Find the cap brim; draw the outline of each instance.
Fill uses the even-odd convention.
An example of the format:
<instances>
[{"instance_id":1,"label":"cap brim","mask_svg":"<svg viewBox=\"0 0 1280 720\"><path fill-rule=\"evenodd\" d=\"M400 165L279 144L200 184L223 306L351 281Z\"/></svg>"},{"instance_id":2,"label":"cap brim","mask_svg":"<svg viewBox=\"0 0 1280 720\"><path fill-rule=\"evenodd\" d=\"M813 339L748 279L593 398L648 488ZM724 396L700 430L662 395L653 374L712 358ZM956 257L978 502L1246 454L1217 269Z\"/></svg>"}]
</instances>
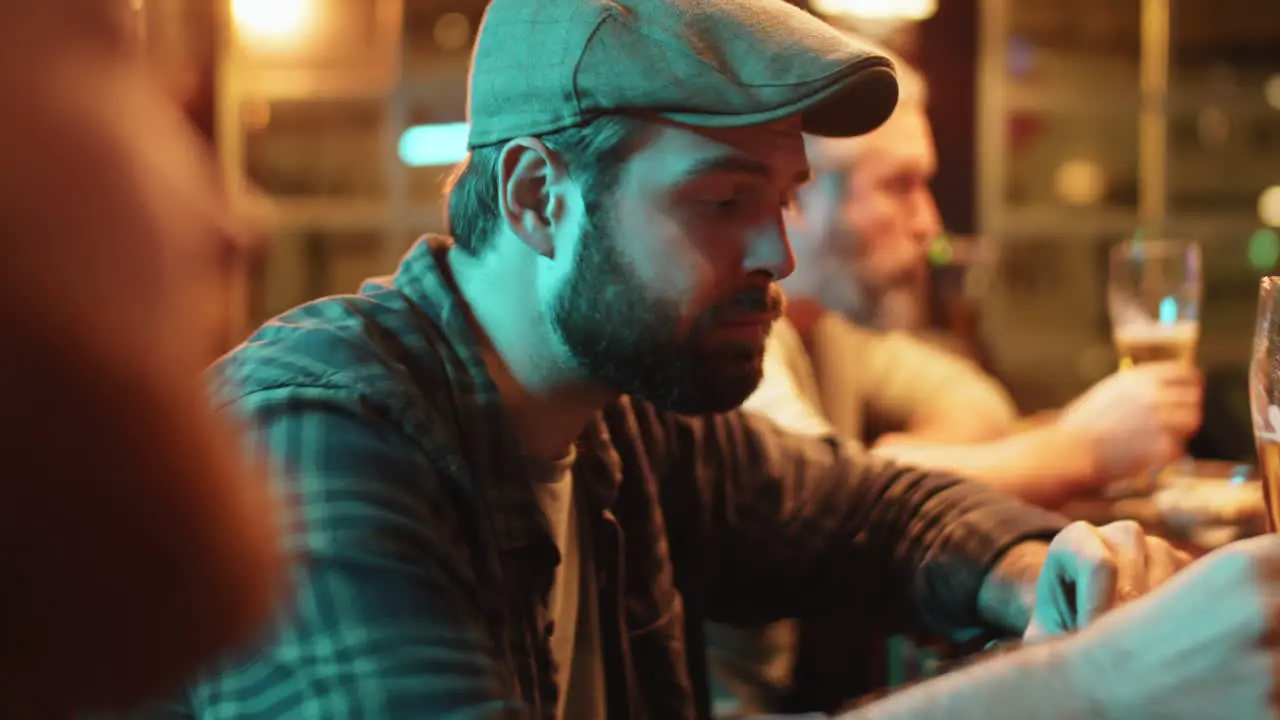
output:
<instances>
[{"instance_id":1,"label":"cap brim","mask_svg":"<svg viewBox=\"0 0 1280 720\"><path fill-rule=\"evenodd\" d=\"M865 134L877 128L890 117L898 101L898 82L891 65L886 58L874 58L884 62L875 64L862 63L836 75L830 83L792 102L756 113L724 114L661 112L657 114L672 121L697 127L739 127L763 124L801 115L804 133L827 137L848 137Z\"/></svg>"},{"instance_id":2,"label":"cap brim","mask_svg":"<svg viewBox=\"0 0 1280 720\"><path fill-rule=\"evenodd\" d=\"M846 81L837 85L814 99L803 112L803 128L809 134L826 137L849 137L869 133L885 122L893 113L899 97L899 87L896 75L891 68L884 66L875 66L863 69Z\"/></svg>"}]
</instances>

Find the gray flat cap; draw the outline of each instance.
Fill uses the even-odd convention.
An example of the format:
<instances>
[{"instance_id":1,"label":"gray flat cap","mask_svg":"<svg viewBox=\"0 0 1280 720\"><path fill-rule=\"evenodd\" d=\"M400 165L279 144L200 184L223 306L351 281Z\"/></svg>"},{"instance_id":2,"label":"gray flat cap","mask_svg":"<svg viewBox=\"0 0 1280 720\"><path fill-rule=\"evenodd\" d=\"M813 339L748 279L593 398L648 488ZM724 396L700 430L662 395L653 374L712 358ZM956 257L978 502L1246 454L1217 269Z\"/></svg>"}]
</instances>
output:
<instances>
[{"instance_id":1,"label":"gray flat cap","mask_svg":"<svg viewBox=\"0 0 1280 720\"><path fill-rule=\"evenodd\" d=\"M493 0L485 14L472 60L468 98L471 148L562 129L610 112L650 113L692 126L727 127L755 125L800 115L805 132L823 136L850 136L869 132L887 119L897 100L897 84L891 60L783 0Z\"/></svg>"}]
</instances>

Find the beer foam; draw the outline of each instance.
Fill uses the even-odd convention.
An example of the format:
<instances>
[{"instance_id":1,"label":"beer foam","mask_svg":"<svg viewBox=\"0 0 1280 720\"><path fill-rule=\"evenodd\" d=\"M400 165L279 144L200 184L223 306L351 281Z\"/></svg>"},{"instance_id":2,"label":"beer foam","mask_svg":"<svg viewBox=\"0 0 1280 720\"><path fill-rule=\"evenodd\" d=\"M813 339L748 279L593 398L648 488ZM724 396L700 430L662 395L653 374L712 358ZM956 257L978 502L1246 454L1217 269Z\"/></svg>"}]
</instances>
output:
<instances>
[{"instance_id":1,"label":"beer foam","mask_svg":"<svg viewBox=\"0 0 1280 720\"><path fill-rule=\"evenodd\" d=\"M1194 342L1199 338L1200 326L1199 321L1189 320L1179 320L1172 323L1147 322L1126 324L1115 328L1113 335L1117 341L1147 341L1177 339Z\"/></svg>"}]
</instances>

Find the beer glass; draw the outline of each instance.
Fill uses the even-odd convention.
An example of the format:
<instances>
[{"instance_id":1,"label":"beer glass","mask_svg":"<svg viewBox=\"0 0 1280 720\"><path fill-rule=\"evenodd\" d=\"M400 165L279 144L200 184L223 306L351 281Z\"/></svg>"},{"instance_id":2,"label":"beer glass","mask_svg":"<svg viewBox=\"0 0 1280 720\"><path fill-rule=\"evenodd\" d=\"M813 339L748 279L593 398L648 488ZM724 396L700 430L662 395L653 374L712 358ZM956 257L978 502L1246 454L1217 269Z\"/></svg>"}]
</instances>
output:
<instances>
[{"instance_id":1,"label":"beer glass","mask_svg":"<svg viewBox=\"0 0 1280 720\"><path fill-rule=\"evenodd\" d=\"M1262 278L1260 283L1258 307L1249 373L1249 391L1252 422L1259 466L1262 476L1268 526L1273 533L1280 528L1280 497L1276 496L1280 488L1280 275Z\"/></svg>"},{"instance_id":2,"label":"beer glass","mask_svg":"<svg viewBox=\"0 0 1280 720\"><path fill-rule=\"evenodd\" d=\"M1116 245L1111 251L1107 295L1114 344L1123 370L1144 362L1173 360L1194 364L1199 336L1199 320L1202 286L1200 249L1197 243L1173 240L1134 240Z\"/></svg>"}]
</instances>

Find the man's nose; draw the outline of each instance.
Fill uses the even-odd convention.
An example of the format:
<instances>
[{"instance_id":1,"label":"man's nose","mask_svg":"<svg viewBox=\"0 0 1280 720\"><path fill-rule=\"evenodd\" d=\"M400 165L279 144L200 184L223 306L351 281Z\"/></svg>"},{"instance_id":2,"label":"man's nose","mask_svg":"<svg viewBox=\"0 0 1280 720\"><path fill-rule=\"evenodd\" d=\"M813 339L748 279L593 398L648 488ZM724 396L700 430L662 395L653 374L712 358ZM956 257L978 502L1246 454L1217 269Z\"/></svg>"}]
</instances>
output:
<instances>
[{"instance_id":1,"label":"man's nose","mask_svg":"<svg viewBox=\"0 0 1280 720\"><path fill-rule=\"evenodd\" d=\"M927 187L921 187L918 193L912 210L911 225L912 234L924 245L931 241L942 233L943 229L939 211L934 197Z\"/></svg>"},{"instance_id":2,"label":"man's nose","mask_svg":"<svg viewBox=\"0 0 1280 720\"><path fill-rule=\"evenodd\" d=\"M744 260L744 268L748 274L760 272L768 273L774 280L780 280L791 275L795 268L795 255L789 239L783 218L780 213L775 222L768 228L753 235L749 242Z\"/></svg>"}]
</instances>

